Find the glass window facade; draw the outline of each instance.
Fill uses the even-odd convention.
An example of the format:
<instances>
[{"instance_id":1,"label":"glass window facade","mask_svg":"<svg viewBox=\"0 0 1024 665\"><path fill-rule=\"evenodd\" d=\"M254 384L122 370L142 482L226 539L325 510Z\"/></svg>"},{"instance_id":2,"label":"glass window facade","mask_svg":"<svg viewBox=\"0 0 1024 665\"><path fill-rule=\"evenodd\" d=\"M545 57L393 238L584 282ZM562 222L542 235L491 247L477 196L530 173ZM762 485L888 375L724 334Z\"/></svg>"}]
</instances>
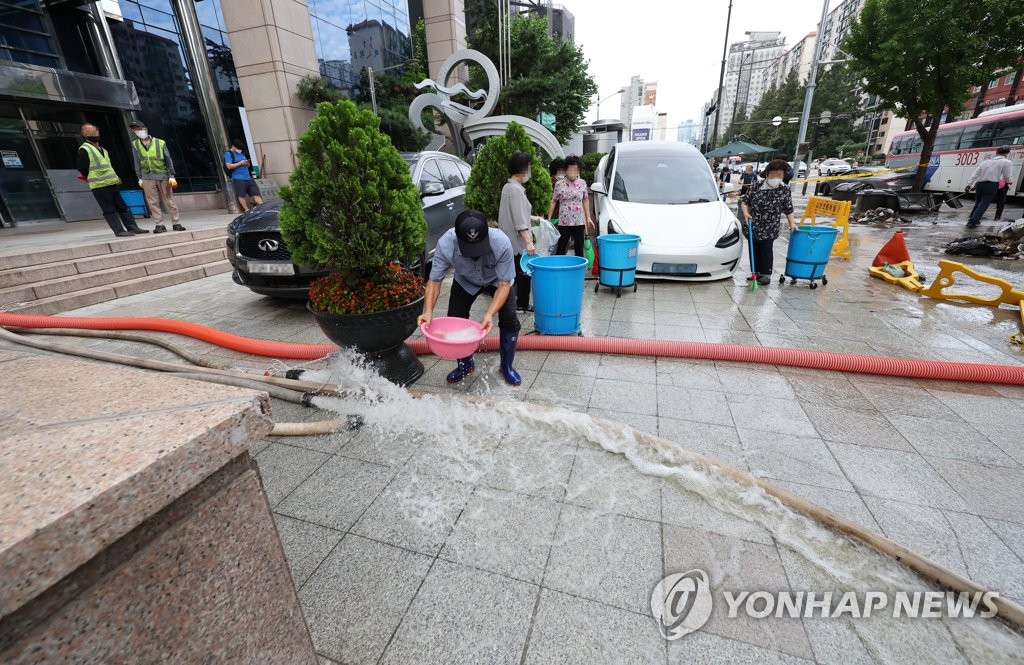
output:
<instances>
[{"instance_id":1,"label":"glass window facade","mask_svg":"<svg viewBox=\"0 0 1024 665\"><path fill-rule=\"evenodd\" d=\"M0 59L55 68L61 68L61 60L50 30L47 19L41 9L39 0L0 0Z\"/></svg>"},{"instance_id":2,"label":"glass window facade","mask_svg":"<svg viewBox=\"0 0 1024 665\"><path fill-rule=\"evenodd\" d=\"M151 134L166 141L175 165L180 191L211 191L217 188L220 157L226 147L209 145L198 101L187 66L179 29L169 0L119 0L124 21L110 21L110 27L126 79L134 82L142 108L139 117L146 123ZM242 99L220 7L220 0L198 0L195 4L200 21L209 61L229 136L242 137L243 130L239 109Z\"/></svg>"},{"instance_id":3,"label":"glass window facade","mask_svg":"<svg viewBox=\"0 0 1024 665\"><path fill-rule=\"evenodd\" d=\"M315 46L322 76L332 86L348 94L358 85L361 71L368 66L378 70L402 63L412 56L411 33L407 2L399 0L308 0Z\"/></svg>"}]
</instances>

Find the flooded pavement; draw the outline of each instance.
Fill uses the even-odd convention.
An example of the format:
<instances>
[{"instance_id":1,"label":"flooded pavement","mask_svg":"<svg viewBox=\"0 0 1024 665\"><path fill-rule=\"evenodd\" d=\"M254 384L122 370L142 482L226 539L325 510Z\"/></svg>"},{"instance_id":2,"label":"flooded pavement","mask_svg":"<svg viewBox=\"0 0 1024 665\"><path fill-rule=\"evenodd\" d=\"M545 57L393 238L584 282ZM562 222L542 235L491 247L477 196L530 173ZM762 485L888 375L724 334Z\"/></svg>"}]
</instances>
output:
<instances>
[{"instance_id":1,"label":"flooded pavement","mask_svg":"<svg viewBox=\"0 0 1024 665\"><path fill-rule=\"evenodd\" d=\"M938 382L737 363L576 353L520 352L515 360L524 385L513 389L501 381L496 354L477 354L477 373L453 388L444 381L453 364L425 356L426 374L415 387L422 391L508 400L491 409L447 400L390 395L361 432L265 440L254 450L322 662L681 662L1014 662L1020 641L992 620L730 617L720 594L704 627L675 641L665 641L651 612L651 593L665 576L702 569L715 592L862 591L931 590L899 566L701 468L686 465L686 454L634 446L628 427L722 460L879 533L1009 598L1024 602L1024 387ZM745 344L878 355L1021 365L1024 355L1006 339L1020 329L1018 310L932 301L868 276L867 265L895 230L852 227L852 261L830 261L828 287L780 284L749 292L742 271L730 281L706 284L642 282L636 294L584 293L584 335ZM223 275L70 312L82 316L165 316L268 339L323 343L322 334L301 305L254 296ZM903 227L916 266L932 279L944 243L962 234L966 211L948 211ZM279 370L284 364L185 341L190 350L233 364ZM1021 262L968 259L973 266L1024 286ZM317 420L336 414L274 401L278 421ZM159 349L86 339L81 344L175 361ZM612 429L593 426L591 414L620 424ZM786 243L776 244L776 266L784 267ZM534 328L531 317L523 316L524 335ZM331 407L346 413L362 407L346 404Z\"/></svg>"}]
</instances>

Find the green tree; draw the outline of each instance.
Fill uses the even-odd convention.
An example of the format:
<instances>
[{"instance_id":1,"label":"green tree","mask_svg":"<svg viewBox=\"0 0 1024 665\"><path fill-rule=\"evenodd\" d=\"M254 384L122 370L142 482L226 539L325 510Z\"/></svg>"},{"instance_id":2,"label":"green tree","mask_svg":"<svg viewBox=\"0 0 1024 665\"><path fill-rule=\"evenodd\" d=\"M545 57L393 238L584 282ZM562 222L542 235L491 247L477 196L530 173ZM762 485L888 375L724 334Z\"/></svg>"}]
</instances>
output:
<instances>
[{"instance_id":1,"label":"green tree","mask_svg":"<svg viewBox=\"0 0 1024 665\"><path fill-rule=\"evenodd\" d=\"M588 185L593 184L596 169L601 159L608 153L598 152L593 153L587 153L580 156L581 163L580 170L580 176Z\"/></svg>"},{"instance_id":2,"label":"green tree","mask_svg":"<svg viewBox=\"0 0 1024 665\"><path fill-rule=\"evenodd\" d=\"M802 107L804 94L804 86L800 85L796 71L792 70L781 86L773 86L763 95L756 108L752 110L747 124L740 126L739 131L745 134L758 144L775 148L782 152L789 152L795 144L798 130L797 125L787 122L788 118L798 116ZM777 116L783 117L783 122L778 128L771 124L771 120Z\"/></svg>"},{"instance_id":3,"label":"green tree","mask_svg":"<svg viewBox=\"0 0 1024 665\"><path fill-rule=\"evenodd\" d=\"M426 28L424 19L420 18L414 27L413 36L413 51L414 57L418 62L423 74L426 75L429 71L429 61L427 53Z\"/></svg>"},{"instance_id":4,"label":"green tree","mask_svg":"<svg viewBox=\"0 0 1024 665\"><path fill-rule=\"evenodd\" d=\"M417 190L411 180L408 167L390 141L379 129L380 119L370 111L358 109L352 101L342 100L336 103L324 102L317 107L317 114L300 138L297 153L298 163L287 184L279 190L282 203L279 213L281 231L296 263L341 273L355 282L371 280L391 261L416 256L423 251L426 224Z\"/></svg>"},{"instance_id":5,"label":"green tree","mask_svg":"<svg viewBox=\"0 0 1024 665\"><path fill-rule=\"evenodd\" d=\"M851 58L851 68L864 82L864 90L881 98L881 107L911 120L923 142L921 163L928 164L943 116L954 117L960 113L974 86L982 85L998 70L1018 61L1024 49L1024 12L1017 3L1000 0L972 0L951 6L947 0L867 0L859 17L853 23L843 47ZM918 168L914 186L915 192L923 189L926 170Z\"/></svg>"},{"instance_id":6,"label":"green tree","mask_svg":"<svg viewBox=\"0 0 1024 665\"><path fill-rule=\"evenodd\" d=\"M509 178L508 161L515 152L526 152L532 156L532 177L524 186L534 214L545 215L551 201L552 187L548 171L521 125L512 121L504 135L492 137L481 148L474 162L466 187L464 201L466 207L480 211L490 220L497 221L501 190Z\"/></svg>"},{"instance_id":7,"label":"green tree","mask_svg":"<svg viewBox=\"0 0 1024 665\"><path fill-rule=\"evenodd\" d=\"M546 19L516 15L511 22L511 55L512 71L509 80L503 82L499 105L501 114L517 114L535 121L541 112L552 113L556 119L555 138L564 145L584 123L585 115L598 89L588 72L588 63L581 48L569 41L549 36ZM466 13L473 30L469 40L470 47L482 53L498 65L497 12L494 1L485 0L466 0ZM470 66L470 88L486 87L482 69Z\"/></svg>"}]
</instances>

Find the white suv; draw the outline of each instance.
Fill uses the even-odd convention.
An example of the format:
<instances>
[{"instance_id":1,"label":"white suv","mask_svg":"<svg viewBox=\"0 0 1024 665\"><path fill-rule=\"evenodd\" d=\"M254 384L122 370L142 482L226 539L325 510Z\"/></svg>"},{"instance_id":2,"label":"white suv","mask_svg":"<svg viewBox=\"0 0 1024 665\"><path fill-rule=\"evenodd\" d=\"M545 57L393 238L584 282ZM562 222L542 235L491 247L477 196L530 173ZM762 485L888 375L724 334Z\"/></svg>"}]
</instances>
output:
<instances>
[{"instance_id":1,"label":"white suv","mask_svg":"<svg viewBox=\"0 0 1024 665\"><path fill-rule=\"evenodd\" d=\"M820 163L818 169L820 174L824 174L829 176L838 174L845 173L851 170L851 166L845 161L841 159L834 158L832 159L827 159Z\"/></svg>"}]
</instances>

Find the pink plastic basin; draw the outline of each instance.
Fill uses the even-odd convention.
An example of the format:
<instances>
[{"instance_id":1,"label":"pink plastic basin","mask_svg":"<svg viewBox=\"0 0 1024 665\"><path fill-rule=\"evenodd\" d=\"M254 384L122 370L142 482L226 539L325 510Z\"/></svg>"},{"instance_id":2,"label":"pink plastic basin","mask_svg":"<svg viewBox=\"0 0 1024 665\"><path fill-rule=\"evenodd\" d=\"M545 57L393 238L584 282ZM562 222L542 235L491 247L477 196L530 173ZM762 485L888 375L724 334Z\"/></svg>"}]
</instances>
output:
<instances>
[{"instance_id":1,"label":"pink plastic basin","mask_svg":"<svg viewBox=\"0 0 1024 665\"><path fill-rule=\"evenodd\" d=\"M486 335L481 325L475 321L457 317L440 317L432 319L428 327L421 324L420 328L426 339L427 346L432 353L440 357L448 359L460 359L471 355L475 352Z\"/></svg>"}]
</instances>

